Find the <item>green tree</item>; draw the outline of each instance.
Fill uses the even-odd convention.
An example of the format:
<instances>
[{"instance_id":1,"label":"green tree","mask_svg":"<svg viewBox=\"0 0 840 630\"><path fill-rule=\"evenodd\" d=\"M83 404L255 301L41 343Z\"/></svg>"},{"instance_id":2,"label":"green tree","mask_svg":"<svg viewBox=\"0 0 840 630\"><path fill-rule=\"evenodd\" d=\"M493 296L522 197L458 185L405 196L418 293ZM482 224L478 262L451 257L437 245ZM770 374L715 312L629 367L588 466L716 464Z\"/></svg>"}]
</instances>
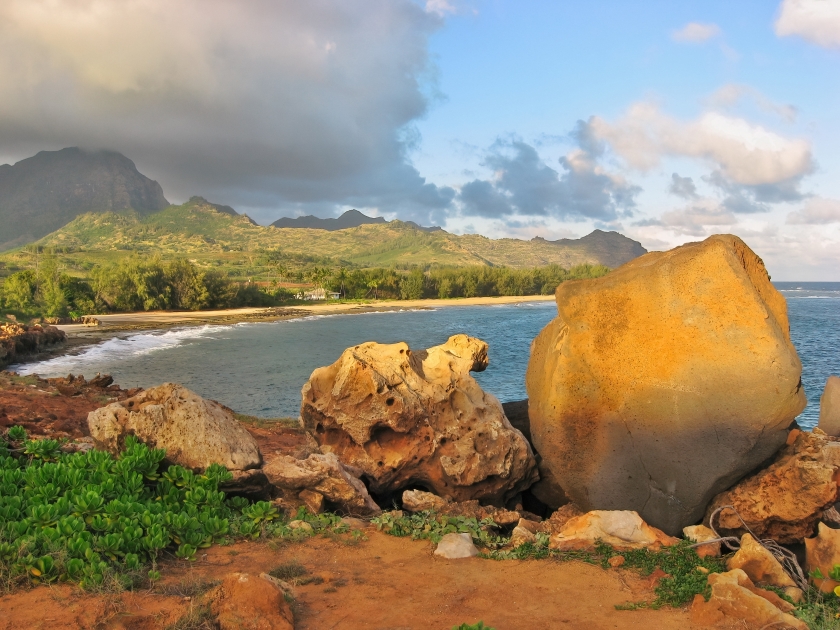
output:
<instances>
[{"instance_id":1,"label":"green tree","mask_svg":"<svg viewBox=\"0 0 840 630\"><path fill-rule=\"evenodd\" d=\"M407 300L414 300L422 298L424 285L424 274L419 268L415 268L408 275L403 277L399 283L400 291L400 298Z\"/></svg>"},{"instance_id":2,"label":"green tree","mask_svg":"<svg viewBox=\"0 0 840 630\"><path fill-rule=\"evenodd\" d=\"M34 311L35 307L36 278L34 272L30 270L25 270L11 274L6 280L3 286L3 293L5 308L24 313L29 313Z\"/></svg>"},{"instance_id":3,"label":"green tree","mask_svg":"<svg viewBox=\"0 0 840 630\"><path fill-rule=\"evenodd\" d=\"M186 259L176 259L166 266L166 280L171 288L170 307L175 309L198 310L206 306L208 299L208 292L203 280L203 275L195 265Z\"/></svg>"}]
</instances>

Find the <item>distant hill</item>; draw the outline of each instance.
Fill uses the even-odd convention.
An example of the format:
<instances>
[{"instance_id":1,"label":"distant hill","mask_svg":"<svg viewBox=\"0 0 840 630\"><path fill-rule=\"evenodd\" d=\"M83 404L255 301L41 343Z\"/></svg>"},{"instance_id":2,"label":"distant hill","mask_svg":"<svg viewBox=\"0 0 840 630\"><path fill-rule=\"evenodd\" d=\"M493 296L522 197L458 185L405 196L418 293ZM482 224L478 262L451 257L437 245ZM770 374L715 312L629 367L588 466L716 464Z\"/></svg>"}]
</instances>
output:
<instances>
[{"instance_id":1,"label":"distant hill","mask_svg":"<svg viewBox=\"0 0 840 630\"><path fill-rule=\"evenodd\" d=\"M245 215L233 214L199 197L194 197L182 206L172 206L151 215L106 213L83 215L40 241L40 245L61 247L89 258L109 259L123 251L133 251L148 255L188 255L193 259L207 262L249 260L255 252L279 249L282 253L331 259L337 263L361 266L420 265L482 265L529 267L557 264L565 268L587 263L616 267L646 251L640 244L614 232L597 231L582 239L554 241L543 240L493 239L478 235L455 235L442 230L426 231L403 221L379 222L336 230L264 227L255 224Z\"/></svg>"},{"instance_id":2,"label":"distant hill","mask_svg":"<svg viewBox=\"0 0 840 630\"><path fill-rule=\"evenodd\" d=\"M357 210L353 209L343 213L340 217L323 219L312 215L308 215L294 218L282 217L270 225L276 228L317 229L334 231L357 227L364 225L387 223L383 217L370 217ZM423 227L411 221L405 222L420 230L429 232L441 230L439 226L429 227Z\"/></svg>"},{"instance_id":3,"label":"distant hill","mask_svg":"<svg viewBox=\"0 0 840 630\"><path fill-rule=\"evenodd\" d=\"M554 241L545 241L561 247L567 247L576 248L595 255L600 259L605 266L614 268L648 252L640 243L617 232L606 232L596 229L591 233L579 239L561 239ZM543 240L538 237L532 240Z\"/></svg>"},{"instance_id":4,"label":"distant hill","mask_svg":"<svg viewBox=\"0 0 840 630\"><path fill-rule=\"evenodd\" d=\"M133 162L119 153L108 151L88 151L77 148L68 148L57 151L45 151L11 165L0 165L0 251L36 240L62 227L81 214L92 212L119 212L134 211L142 216L158 211L169 205L159 184L138 172Z\"/></svg>"}]
</instances>

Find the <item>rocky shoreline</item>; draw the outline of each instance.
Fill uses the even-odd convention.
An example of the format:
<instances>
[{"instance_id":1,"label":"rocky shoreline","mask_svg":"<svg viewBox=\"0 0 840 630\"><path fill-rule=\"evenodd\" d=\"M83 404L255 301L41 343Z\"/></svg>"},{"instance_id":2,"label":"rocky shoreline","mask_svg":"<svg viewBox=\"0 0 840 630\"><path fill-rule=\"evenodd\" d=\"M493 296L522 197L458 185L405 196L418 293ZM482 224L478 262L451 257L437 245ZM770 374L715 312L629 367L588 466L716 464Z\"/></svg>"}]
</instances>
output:
<instances>
[{"instance_id":1,"label":"rocky shoreline","mask_svg":"<svg viewBox=\"0 0 840 630\"><path fill-rule=\"evenodd\" d=\"M53 351L64 346L67 339L66 333L54 326L50 325L43 326L39 324L25 325L14 323L0 324L0 369L15 362L34 357L44 352Z\"/></svg>"},{"instance_id":2,"label":"rocky shoreline","mask_svg":"<svg viewBox=\"0 0 840 630\"><path fill-rule=\"evenodd\" d=\"M170 382L147 390L121 390L108 377L49 379L4 374L0 383L0 426L23 425L32 435L67 438L66 449L99 449L117 455L136 439L158 450L167 462L201 475L220 463L233 474L220 488L227 494L262 501L288 516L290 529L313 530L295 514L337 513L361 529L371 517L383 531L399 535L429 518L475 519L481 530L449 529L436 543L435 558L460 562L491 550L509 556L524 548L544 554L599 553L612 569L621 567L634 552L676 550L694 559L722 558L711 572L698 563L690 612L692 627L809 628L796 614L814 590L830 593L840 585L840 408L835 404L839 379L828 379L819 428L803 432L793 420L805 405L799 358L790 340L785 301L772 285L761 260L737 237L723 235L663 253L648 254L600 279L562 284L557 291L558 315L533 342L527 380L529 400L504 404L482 390L471 374L487 368L490 350L484 341L461 334L431 349L370 342L348 348L334 364L316 369L302 388L299 422L242 421L229 409Z\"/></svg>"}]
</instances>

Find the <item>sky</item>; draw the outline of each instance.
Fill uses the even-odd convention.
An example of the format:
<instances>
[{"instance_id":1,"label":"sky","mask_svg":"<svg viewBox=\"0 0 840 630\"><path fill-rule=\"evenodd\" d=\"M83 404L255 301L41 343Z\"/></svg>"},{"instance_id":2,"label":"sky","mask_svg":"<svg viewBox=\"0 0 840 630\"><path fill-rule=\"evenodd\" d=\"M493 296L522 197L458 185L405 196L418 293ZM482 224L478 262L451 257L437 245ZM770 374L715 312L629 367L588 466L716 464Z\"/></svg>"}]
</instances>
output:
<instances>
[{"instance_id":1,"label":"sky","mask_svg":"<svg viewBox=\"0 0 840 630\"><path fill-rule=\"evenodd\" d=\"M160 182L168 199L178 204L195 194L235 207L264 225L282 216L336 216L347 209L494 237L580 237L596 229L618 231L658 251L718 233L737 233L763 258L774 280L840 280L840 0L659 1L655 0L178 0L3 0L0 7L0 163L12 163L41 151L73 146L117 150L134 160L141 172Z\"/></svg>"}]
</instances>

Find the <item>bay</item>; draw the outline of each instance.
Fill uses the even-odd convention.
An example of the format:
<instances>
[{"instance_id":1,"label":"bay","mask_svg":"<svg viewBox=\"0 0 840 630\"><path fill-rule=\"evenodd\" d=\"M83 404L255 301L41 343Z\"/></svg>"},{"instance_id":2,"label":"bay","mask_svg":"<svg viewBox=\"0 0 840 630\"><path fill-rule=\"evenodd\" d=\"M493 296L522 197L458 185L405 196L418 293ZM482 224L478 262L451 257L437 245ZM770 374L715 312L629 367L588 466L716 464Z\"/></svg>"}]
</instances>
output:
<instances>
[{"instance_id":1,"label":"bay","mask_svg":"<svg viewBox=\"0 0 840 630\"><path fill-rule=\"evenodd\" d=\"M504 401L526 398L524 379L532 339L557 314L554 302L535 302L512 305L464 306L351 315L317 316L285 321L176 329L122 335L72 355L65 355L46 361L9 367L20 373L36 373L48 377L82 374L89 378L97 373L110 373L122 387L148 387L169 381L181 383L203 396L215 399L242 413L264 417L297 416L300 405L300 389L315 368L333 363L345 348L367 341L386 343L405 341L415 350L443 343L452 334L465 333L489 342L489 368L475 375L482 387ZM819 397L828 374L840 374L840 283L779 283L774 283L787 299L792 338L803 364L802 380L809 402L798 422L805 427L815 427L819 412Z\"/></svg>"}]
</instances>

